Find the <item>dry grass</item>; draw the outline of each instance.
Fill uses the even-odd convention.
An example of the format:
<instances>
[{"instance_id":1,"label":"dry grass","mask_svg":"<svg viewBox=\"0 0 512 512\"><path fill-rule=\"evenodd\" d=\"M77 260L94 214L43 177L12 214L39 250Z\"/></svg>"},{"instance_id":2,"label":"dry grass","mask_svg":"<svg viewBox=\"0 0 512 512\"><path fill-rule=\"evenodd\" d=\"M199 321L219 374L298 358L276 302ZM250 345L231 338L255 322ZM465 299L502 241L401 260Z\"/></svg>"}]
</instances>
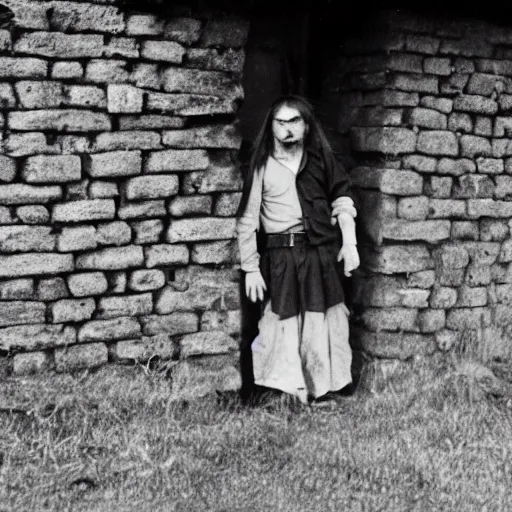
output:
<instances>
[{"instance_id":1,"label":"dry grass","mask_svg":"<svg viewBox=\"0 0 512 512\"><path fill-rule=\"evenodd\" d=\"M506 384L498 398L487 393L483 384L489 376L479 377L482 366L470 360L434 358L428 361L412 361L389 377L384 387L378 373L372 377L374 393L362 388L331 410L312 410L287 401L245 407L236 396L211 396L194 402L170 402L169 384L163 373L142 367L105 367L93 373L26 378L2 377L1 403L17 405L17 410L0 412L0 510L31 511L230 511L424 511L511 511L512 455L511 403ZM511 369L503 364L499 370L502 377L509 375Z\"/></svg>"}]
</instances>

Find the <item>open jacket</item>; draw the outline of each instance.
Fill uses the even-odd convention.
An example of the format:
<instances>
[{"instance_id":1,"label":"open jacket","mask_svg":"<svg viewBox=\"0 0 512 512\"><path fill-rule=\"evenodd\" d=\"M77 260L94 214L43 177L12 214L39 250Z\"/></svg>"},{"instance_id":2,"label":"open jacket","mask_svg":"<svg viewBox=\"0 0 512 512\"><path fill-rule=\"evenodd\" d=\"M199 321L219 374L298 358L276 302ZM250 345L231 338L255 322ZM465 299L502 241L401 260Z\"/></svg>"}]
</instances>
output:
<instances>
[{"instance_id":1,"label":"open jacket","mask_svg":"<svg viewBox=\"0 0 512 512\"><path fill-rule=\"evenodd\" d=\"M270 156L265 168L256 170L246 209L237 222L237 233L241 258L241 269L247 272L259 270L259 256L257 248L256 234L262 224L267 233L277 233L296 229L301 226L307 234L309 243L314 246L341 240L339 227L331 223L331 205L337 198L350 195L350 180L342 164L336 160L332 169L325 165L319 154L312 150L306 149L297 175L291 177L284 172L276 179L278 172L266 172L276 161ZM276 206L271 204L273 199L281 196L286 199ZM295 187L290 187L290 180L295 180Z\"/></svg>"}]
</instances>

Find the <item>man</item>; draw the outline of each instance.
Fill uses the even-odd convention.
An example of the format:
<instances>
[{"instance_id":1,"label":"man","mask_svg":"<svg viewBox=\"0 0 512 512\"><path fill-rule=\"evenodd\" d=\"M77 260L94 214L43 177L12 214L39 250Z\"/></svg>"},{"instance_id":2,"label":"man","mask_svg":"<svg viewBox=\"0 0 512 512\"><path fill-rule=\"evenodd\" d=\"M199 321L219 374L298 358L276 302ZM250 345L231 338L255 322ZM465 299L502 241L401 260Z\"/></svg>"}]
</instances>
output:
<instances>
[{"instance_id":1,"label":"man","mask_svg":"<svg viewBox=\"0 0 512 512\"><path fill-rule=\"evenodd\" d=\"M242 269L245 273L245 292L252 302L261 301L263 312L258 325L259 333L252 344L254 381L256 385L279 390L297 396L302 402L319 403L351 383L351 351L348 341L348 311L344 303L342 261L346 277L359 266L354 218L356 213L350 194L349 178L340 163L336 161L325 135L308 102L299 96L287 96L277 100L269 109L255 143L248 171L244 179L244 189L238 215L237 230ZM258 254L257 233L261 227L266 234L266 247L262 255Z\"/></svg>"}]
</instances>

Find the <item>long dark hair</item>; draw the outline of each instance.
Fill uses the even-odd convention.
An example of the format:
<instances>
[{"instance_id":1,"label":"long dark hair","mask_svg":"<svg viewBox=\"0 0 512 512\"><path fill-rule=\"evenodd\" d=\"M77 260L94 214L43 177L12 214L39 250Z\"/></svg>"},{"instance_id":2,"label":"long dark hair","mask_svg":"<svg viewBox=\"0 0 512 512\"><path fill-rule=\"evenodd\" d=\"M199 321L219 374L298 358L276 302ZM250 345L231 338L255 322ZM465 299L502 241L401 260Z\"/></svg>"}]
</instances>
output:
<instances>
[{"instance_id":1,"label":"long dark hair","mask_svg":"<svg viewBox=\"0 0 512 512\"><path fill-rule=\"evenodd\" d=\"M243 188L241 201L238 209L237 216L242 216L246 208L255 173L261 172L273 150L274 142L272 131L272 121L277 111L283 106L294 108L298 111L308 127L304 143L305 149L312 150L319 154L325 166L332 168L334 164L334 158L332 149L324 132L314 113L314 109L310 102L301 96L293 95L286 95L275 100L265 115L262 125L253 145L252 155L248 165L243 171Z\"/></svg>"}]
</instances>

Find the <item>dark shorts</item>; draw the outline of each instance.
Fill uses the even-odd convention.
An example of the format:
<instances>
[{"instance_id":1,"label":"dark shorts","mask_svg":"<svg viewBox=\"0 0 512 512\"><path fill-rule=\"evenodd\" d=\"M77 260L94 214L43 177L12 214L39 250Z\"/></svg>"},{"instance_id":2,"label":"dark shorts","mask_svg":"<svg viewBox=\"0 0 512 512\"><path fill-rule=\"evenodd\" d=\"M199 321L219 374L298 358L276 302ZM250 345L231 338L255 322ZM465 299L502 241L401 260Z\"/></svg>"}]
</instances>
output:
<instances>
[{"instance_id":1,"label":"dark shorts","mask_svg":"<svg viewBox=\"0 0 512 512\"><path fill-rule=\"evenodd\" d=\"M344 301L343 280L343 264L337 263L337 257L340 247L338 243L331 243L318 246L311 246L301 243L291 247L268 249L263 253L260 264L260 270L267 286L267 299L270 299L272 311L282 319L293 317L306 311L317 312L325 312L329 308Z\"/></svg>"}]
</instances>

